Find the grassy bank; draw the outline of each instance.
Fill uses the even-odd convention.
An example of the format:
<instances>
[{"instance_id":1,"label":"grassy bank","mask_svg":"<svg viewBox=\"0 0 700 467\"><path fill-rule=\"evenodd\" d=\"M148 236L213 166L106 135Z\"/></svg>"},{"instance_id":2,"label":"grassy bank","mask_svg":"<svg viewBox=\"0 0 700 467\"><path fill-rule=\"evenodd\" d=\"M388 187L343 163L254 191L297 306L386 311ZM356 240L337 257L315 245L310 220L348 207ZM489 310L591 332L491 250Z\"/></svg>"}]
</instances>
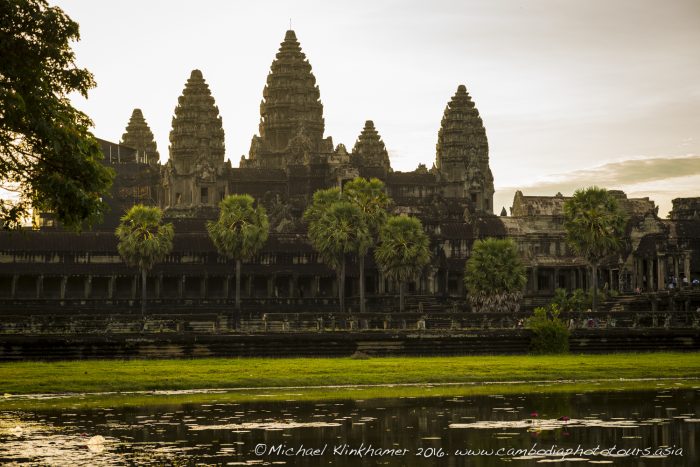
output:
<instances>
[{"instance_id":1,"label":"grassy bank","mask_svg":"<svg viewBox=\"0 0 700 467\"><path fill-rule=\"evenodd\" d=\"M148 392L130 393L115 393L46 397L16 396L0 397L0 412L6 410L34 411L41 410L75 410L138 407L171 407L186 404L221 404L263 402L312 402L347 400L366 401L390 398L395 399L402 398L407 399L431 397L449 398L536 393L542 395L621 391L665 391L700 387L700 381L696 379L674 380L612 381L565 383L482 383L474 383L455 385L385 386L361 386L332 388L272 389L256 389L179 393Z\"/></svg>"},{"instance_id":2,"label":"grassy bank","mask_svg":"<svg viewBox=\"0 0 700 467\"><path fill-rule=\"evenodd\" d=\"M265 359L129 360L103 360L89 361L0 363L0 393L20 394L43 393L125 391L173 390L205 388L257 388L424 383L460 383L514 381L530 382L535 381L574 380L579 382L613 378L700 378L700 353L651 353L637 354L542 356L485 356L463 357L375 358L365 360L317 358Z\"/></svg>"}]
</instances>

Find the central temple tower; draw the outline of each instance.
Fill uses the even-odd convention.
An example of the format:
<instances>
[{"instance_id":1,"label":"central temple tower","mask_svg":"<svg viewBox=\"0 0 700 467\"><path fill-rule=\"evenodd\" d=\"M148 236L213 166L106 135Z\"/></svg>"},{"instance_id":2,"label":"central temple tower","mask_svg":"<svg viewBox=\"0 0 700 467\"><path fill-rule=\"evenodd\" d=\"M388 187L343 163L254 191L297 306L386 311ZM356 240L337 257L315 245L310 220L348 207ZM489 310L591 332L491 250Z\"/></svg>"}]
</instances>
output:
<instances>
[{"instance_id":1,"label":"central temple tower","mask_svg":"<svg viewBox=\"0 0 700 467\"><path fill-rule=\"evenodd\" d=\"M260 106L260 114L259 135L253 136L248 159L242 159L241 166L277 169L287 169L289 165L309 165L314 157L332 152L333 146L330 138L324 139L323 105L320 100L320 92L310 66L293 30L288 30L272 65L263 92L263 99Z\"/></svg>"},{"instance_id":2,"label":"central temple tower","mask_svg":"<svg viewBox=\"0 0 700 467\"><path fill-rule=\"evenodd\" d=\"M493 197L494 193L493 176L489 166L489 149L485 130L481 117L464 85L459 85L457 91L445 109L440 128L436 148L436 169L443 186L443 195L449 198L466 198L471 202L475 210L484 212L493 213Z\"/></svg>"}]
</instances>

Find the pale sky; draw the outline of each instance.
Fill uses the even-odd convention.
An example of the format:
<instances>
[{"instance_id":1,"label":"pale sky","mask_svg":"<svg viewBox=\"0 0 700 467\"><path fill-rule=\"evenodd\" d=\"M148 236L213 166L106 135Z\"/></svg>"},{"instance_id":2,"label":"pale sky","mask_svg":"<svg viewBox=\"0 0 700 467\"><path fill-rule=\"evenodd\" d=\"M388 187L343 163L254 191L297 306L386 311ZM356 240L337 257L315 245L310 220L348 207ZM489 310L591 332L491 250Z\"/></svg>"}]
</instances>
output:
<instances>
[{"instance_id":1,"label":"pale sky","mask_svg":"<svg viewBox=\"0 0 700 467\"><path fill-rule=\"evenodd\" d=\"M96 136L116 142L121 138L133 108L141 108L156 138L162 162L167 161L169 132L174 108L192 69L201 69L221 112L226 138L226 155L236 167L259 126L259 106L269 67L291 22L319 84L326 125L325 135L351 149L367 118L373 120L388 148L394 170L411 171L421 162L430 167L435 159L435 145L443 109L460 84L465 84L482 116L490 146L490 162L496 184L495 211L511 205L515 188L532 195L570 194L575 188L598 184L611 189L624 189L631 196L649 196L659 204L661 217L669 210L672 197L700 195L700 0L533 0L312 2L272 1L121 1L53 0L80 24L82 40L74 45L79 65L93 71L99 87L91 91L87 101L77 97L73 102L94 119Z\"/></svg>"}]
</instances>

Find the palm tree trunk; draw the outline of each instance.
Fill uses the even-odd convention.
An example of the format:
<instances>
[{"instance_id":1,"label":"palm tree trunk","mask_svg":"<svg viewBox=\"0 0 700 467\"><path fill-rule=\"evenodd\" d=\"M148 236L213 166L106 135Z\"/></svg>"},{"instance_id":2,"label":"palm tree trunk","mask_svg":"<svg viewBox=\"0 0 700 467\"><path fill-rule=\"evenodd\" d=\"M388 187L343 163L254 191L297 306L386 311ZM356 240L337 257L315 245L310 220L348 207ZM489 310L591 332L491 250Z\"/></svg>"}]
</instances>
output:
<instances>
[{"instance_id":1,"label":"palm tree trunk","mask_svg":"<svg viewBox=\"0 0 700 467\"><path fill-rule=\"evenodd\" d=\"M360 312L363 313L365 312L365 273L364 269L365 257L364 255L360 255L359 259L360 279L360 285L359 283L360 289Z\"/></svg>"},{"instance_id":2,"label":"palm tree trunk","mask_svg":"<svg viewBox=\"0 0 700 467\"><path fill-rule=\"evenodd\" d=\"M400 304L399 302L400 308L400 312L404 312L404 285L405 285L403 281L399 281L399 288Z\"/></svg>"},{"instance_id":3,"label":"palm tree trunk","mask_svg":"<svg viewBox=\"0 0 700 467\"><path fill-rule=\"evenodd\" d=\"M340 313L344 312L344 300L345 278L345 257L343 257L341 263L340 275L339 279L339 288L338 293L339 291Z\"/></svg>"},{"instance_id":4,"label":"palm tree trunk","mask_svg":"<svg viewBox=\"0 0 700 467\"><path fill-rule=\"evenodd\" d=\"M592 304L591 308L594 313L597 309L597 290L598 286L597 275L597 263L591 263L592 271Z\"/></svg>"},{"instance_id":5,"label":"palm tree trunk","mask_svg":"<svg viewBox=\"0 0 700 467\"><path fill-rule=\"evenodd\" d=\"M241 260L236 260L235 281L236 281L235 286L235 309L240 312L241 303L240 296L241 274Z\"/></svg>"},{"instance_id":6,"label":"palm tree trunk","mask_svg":"<svg viewBox=\"0 0 700 467\"><path fill-rule=\"evenodd\" d=\"M146 291L147 283L147 272L144 267L141 271L141 277L142 281L141 288L141 309L142 319L145 319L146 308L147 290Z\"/></svg>"},{"instance_id":7,"label":"palm tree trunk","mask_svg":"<svg viewBox=\"0 0 700 467\"><path fill-rule=\"evenodd\" d=\"M237 258L236 263L235 282L236 280L235 289L235 306L234 325L237 330L240 318L241 304L240 296L241 274L241 260Z\"/></svg>"}]
</instances>

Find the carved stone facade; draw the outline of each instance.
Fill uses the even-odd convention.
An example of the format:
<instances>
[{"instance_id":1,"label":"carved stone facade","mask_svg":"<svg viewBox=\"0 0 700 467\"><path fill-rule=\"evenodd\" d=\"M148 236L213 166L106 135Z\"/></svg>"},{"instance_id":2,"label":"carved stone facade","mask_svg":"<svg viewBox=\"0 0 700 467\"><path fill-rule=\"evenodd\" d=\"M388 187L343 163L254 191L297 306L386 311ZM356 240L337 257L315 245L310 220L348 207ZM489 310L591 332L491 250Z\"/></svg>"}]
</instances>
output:
<instances>
[{"instance_id":1,"label":"carved stone facade","mask_svg":"<svg viewBox=\"0 0 700 467\"><path fill-rule=\"evenodd\" d=\"M367 120L364 127L353 148L351 163L358 168L375 169L379 169L380 173L385 176L392 171L388 153L384 143L374 125L373 121Z\"/></svg>"},{"instance_id":2,"label":"carved stone facade","mask_svg":"<svg viewBox=\"0 0 700 467\"><path fill-rule=\"evenodd\" d=\"M298 42L294 30L287 31L267 78L267 83L263 90L263 99L260 106L260 114L259 135L253 136L248 159L241 159L241 167L254 167L286 170L289 166L307 166L312 163L319 164L334 150L331 138L323 139L324 131L323 106L320 100L320 92L310 65Z\"/></svg>"},{"instance_id":3,"label":"carved stone facade","mask_svg":"<svg viewBox=\"0 0 700 467\"><path fill-rule=\"evenodd\" d=\"M61 231L47 216L44 229L23 235L21 242L0 233L0 298L30 297L49 300L80 299L112 300L136 297L134 272L119 259L113 232L123 212L136 202L161 206L176 229L174 252L163 263L156 266L149 280L154 299L179 301L199 299L225 307L231 297L233 264L218 256L206 233L205 222L216 217L218 201L231 193L248 193L268 209L272 234L262 252L244 266L243 299L258 302L258 309L273 310L275 306L306 310L331 307L338 288L335 272L322 263L307 240L302 214L316 189L338 186L357 176L376 177L385 182L394 214L417 215L430 235L433 261L420 278L409 285L409 293L420 296L421 305L466 308L463 274L474 240L486 237L513 237L529 270L524 309L546 302L559 286L569 290L590 286L587 265L566 246L562 212L566 196L526 196L518 190L509 214L493 215L494 179L490 170L488 142L483 122L465 86L460 85L445 109L437 139L435 164L430 170L422 163L412 172L392 171L386 145L371 120L367 120L351 151L324 135L323 107L314 75L293 31L287 31L267 79L260 108L259 134L253 137L249 155L234 169L225 157L223 124L211 92L200 71L193 70L176 107L170 134L169 160L161 166L152 135L140 111L135 110L120 144L101 141L106 161L117 173L110 202L112 209L101 226L81 235ZM700 198L676 199L669 219L660 219L654 202L646 198L629 198L622 192L612 192L629 216L625 251L602 265L600 286L623 291L664 290L671 276L681 283L700 276ZM365 283L370 310L384 311L391 307L389 297L398 289L375 268L369 255ZM350 260L347 269L347 295L352 310L359 287L358 262Z\"/></svg>"},{"instance_id":4,"label":"carved stone facade","mask_svg":"<svg viewBox=\"0 0 700 467\"><path fill-rule=\"evenodd\" d=\"M137 108L133 110L131 117L124 133L120 144L137 150L136 159L137 162L149 164L158 164L160 158L154 136L143 115L142 110Z\"/></svg>"},{"instance_id":5,"label":"carved stone facade","mask_svg":"<svg viewBox=\"0 0 700 467\"><path fill-rule=\"evenodd\" d=\"M198 207L215 207L227 193L227 183L224 177L225 168L230 168L230 162L225 163L224 131L218 109L200 70L193 70L175 109L170 136L170 157L163 169L163 195L160 204L174 215L181 214Z\"/></svg>"},{"instance_id":6,"label":"carved stone facade","mask_svg":"<svg viewBox=\"0 0 700 467\"><path fill-rule=\"evenodd\" d=\"M466 198L470 200L477 211L492 213L494 188L492 175L489 165L487 138L481 117L464 85L459 85L456 93L446 107L439 132L436 148L436 168L444 188L444 196L452 198Z\"/></svg>"}]
</instances>

